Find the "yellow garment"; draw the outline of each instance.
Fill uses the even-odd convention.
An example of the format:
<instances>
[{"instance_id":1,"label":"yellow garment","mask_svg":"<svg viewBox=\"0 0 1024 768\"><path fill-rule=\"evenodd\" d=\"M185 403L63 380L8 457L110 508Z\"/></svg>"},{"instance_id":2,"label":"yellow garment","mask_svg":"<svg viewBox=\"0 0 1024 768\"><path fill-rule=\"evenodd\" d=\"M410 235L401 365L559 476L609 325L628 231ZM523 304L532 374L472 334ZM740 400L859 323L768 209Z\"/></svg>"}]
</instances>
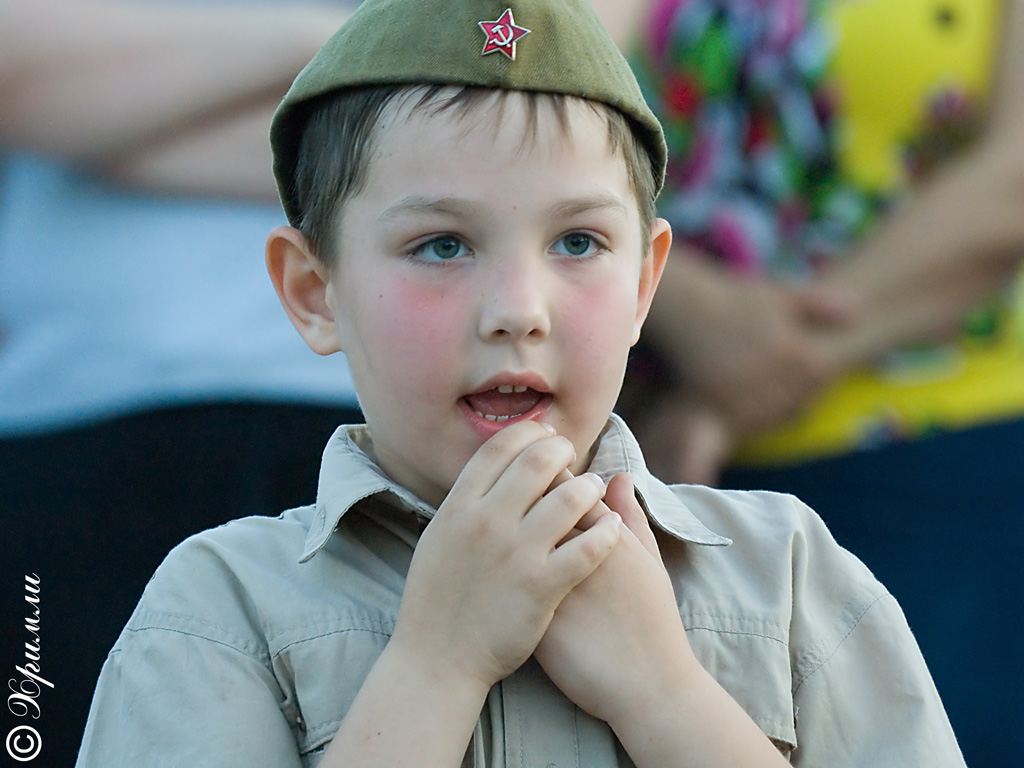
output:
<instances>
[{"instance_id":1,"label":"yellow garment","mask_svg":"<svg viewBox=\"0 0 1024 768\"><path fill-rule=\"evenodd\" d=\"M840 0L829 4L825 22L836 42L828 78L838 90L842 113L837 151L843 174L870 191L888 192L906 185L906 168L901 150L925 129L929 101L947 89L980 103L987 99L1001 5L996 0Z\"/></svg>"},{"instance_id":2,"label":"yellow garment","mask_svg":"<svg viewBox=\"0 0 1024 768\"><path fill-rule=\"evenodd\" d=\"M1000 421L1024 415L1024 302L1018 289L1012 320L1005 323L998 338L976 347L956 345L928 351L933 363L923 365L919 361L852 373L827 388L796 421L744 441L735 458L736 464L776 465L846 453L853 448ZM1017 286L1024 285L1024 275Z\"/></svg>"},{"instance_id":3,"label":"yellow garment","mask_svg":"<svg viewBox=\"0 0 1024 768\"><path fill-rule=\"evenodd\" d=\"M937 100L945 98L949 109L957 108L956 98L978 105L987 98L1000 15L999 0L840 0L831 5L829 21L837 43L830 74L841 103L838 161L844 175L872 192L895 193L912 185L905 156L906 148L934 125ZM856 447L923 436L1024 415L1024 272L994 317L993 329L982 338L965 334L947 346L898 354L879 368L854 372L829 387L797 421L746 440L737 452L736 464L783 464L845 453Z\"/></svg>"}]
</instances>

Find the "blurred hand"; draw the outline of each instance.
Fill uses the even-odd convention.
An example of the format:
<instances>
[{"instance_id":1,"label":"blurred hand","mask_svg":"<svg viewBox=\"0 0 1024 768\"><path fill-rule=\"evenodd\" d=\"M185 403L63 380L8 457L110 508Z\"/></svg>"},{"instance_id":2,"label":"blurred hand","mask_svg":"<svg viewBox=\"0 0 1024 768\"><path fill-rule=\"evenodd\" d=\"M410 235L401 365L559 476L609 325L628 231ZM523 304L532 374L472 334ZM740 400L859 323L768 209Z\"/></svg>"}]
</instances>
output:
<instances>
[{"instance_id":1,"label":"blurred hand","mask_svg":"<svg viewBox=\"0 0 1024 768\"><path fill-rule=\"evenodd\" d=\"M644 338L673 374L674 382L651 403L649 390L638 393L642 401L631 421L653 471L665 481L714 484L738 437L776 426L797 416L815 394L844 368L837 341L848 328L861 325L862 311L854 293L834 284L810 283L794 287L762 278L740 278L681 245L668 264L644 331Z\"/></svg>"},{"instance_id":2,"label":"blurred hand","mask_svg":"<svg viewBox=\"0 0 1024 768\"><path fill-rule=\"evenodd\" d=\"M709 318L681 344L667 346L671 353L675 347L674 361L689 398L704 401L719 411L735 434L745 434L774 426L791 418L838 372L823 341L827 330L852 322L857 313L851 302L838 293L829 293L810 287L787 287L765 280L733 280L729 290L730 296L717 316Z\"/></svg>"},{"instance_id":3,"label":"blurred hand","mask_svg":"<svg viewBox=\"0 0 1024 768\"><path fill-rule=\"evenodd\" d=\"M683 393L671 393L660 399L644 414L643 418L631 425L642 447L648 466L652 473L667 483L687 483L713 486L717 484L722 469L729 458L734 442L734 434L730 423L715 407L687 396Z\"/></svg>"}]
</instances>

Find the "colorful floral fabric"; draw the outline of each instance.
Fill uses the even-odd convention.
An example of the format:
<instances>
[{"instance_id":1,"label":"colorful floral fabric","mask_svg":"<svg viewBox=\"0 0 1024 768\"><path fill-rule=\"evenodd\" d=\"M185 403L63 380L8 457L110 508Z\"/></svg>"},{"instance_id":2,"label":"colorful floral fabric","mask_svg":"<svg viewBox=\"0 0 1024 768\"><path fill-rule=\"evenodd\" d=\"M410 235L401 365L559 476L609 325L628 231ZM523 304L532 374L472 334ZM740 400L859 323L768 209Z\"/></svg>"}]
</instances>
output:
<instances>
[{"instance_id":1,"label":"colorful floral fabric","mask_svg":"<svg viewBox=\"0 0 1024 768\"><path fill-rule=\"evenodd\" d=\"M649 21L647 47L636 59L640 83L664 126L672 153L668 184L659 206L681 236L715 254L738 271L787 276L807 274L820 260L841 256L903 189L867 190L846 176L838 163L836 146L842 115L841 93L828 75L836 43L821 0L658 0ZM971 95L952 88L927 95L925 130L904 144L907 178L915 180L969 137L976 121L977 103Z\"/></svg>"},{"instance_id":2,"label":"colorful floral fabric","mask_svg":"<svg viewBox=\"0 0 1024 768\"><path fill-rule=\"evenodd\" d=\"M975 135L989 80L998 0L907 0L899 4L877 0L655 0L634 66L645 94L664 125L670 150L667 184L659 203L660 213L672 223L676 237L697 246L741 274L797 280L811 275L829 261L840 258L923 178ZM900 351L885 369L859 373L830 392L801 423L752 442L746 455L757 462L784 460L899 439L1024 412L1024 395L1005 385L1006 371L975 375L955 394L945 385L967 367L979 346L998 347L999 366L1014 365L1012 376L1024 375L1024 326L1019 290L965 317L961 336L954 344Z\"/></svg>"}]
</instances>

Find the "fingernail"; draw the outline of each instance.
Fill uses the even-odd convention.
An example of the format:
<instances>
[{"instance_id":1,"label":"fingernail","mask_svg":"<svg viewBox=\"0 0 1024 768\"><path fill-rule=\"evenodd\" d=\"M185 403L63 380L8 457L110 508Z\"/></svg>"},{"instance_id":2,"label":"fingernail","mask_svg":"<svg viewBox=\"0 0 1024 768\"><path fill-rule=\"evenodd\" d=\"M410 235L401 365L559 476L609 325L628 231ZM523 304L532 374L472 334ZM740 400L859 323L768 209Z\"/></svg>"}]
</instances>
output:
<instances>
[{"instance_id":1,"label":"fingernail","mask_svg":"<svg viewBox=\"0 0 1024 768\"><path fill-rule=\"evenodd\" d=\"M592 482L596 484L600 489L604 490L606 486L604 482L598 474L591 472L587 472L583 474Z\"/></svg>"},{"instance_id":2,"label":"fingernail","mask_svg":"<svg viewBox=\"0 0 1024 768\"><path fill-rule=\"evenodd\" d=\"M550 435L555 435L556 431L554 427L550 424L546 422L537 422L542 425Z\"/></svg>"}]
</instances>

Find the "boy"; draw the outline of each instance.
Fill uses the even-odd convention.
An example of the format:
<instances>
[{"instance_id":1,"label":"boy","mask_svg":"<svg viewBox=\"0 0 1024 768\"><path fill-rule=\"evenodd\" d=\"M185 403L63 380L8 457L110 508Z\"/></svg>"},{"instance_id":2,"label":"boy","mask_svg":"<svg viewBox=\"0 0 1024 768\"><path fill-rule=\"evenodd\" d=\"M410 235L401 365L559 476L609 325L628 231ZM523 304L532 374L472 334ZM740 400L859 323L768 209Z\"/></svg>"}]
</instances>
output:
<instances>
[{"instance_id":1,"label":"boy","mask_svg":"<svg viewBox=\"0 0 1024 768\"><path fill-rule=\"evenodd\" d=\"M955 740L899 608L858 562L836 546L815 516L790 497L666 487L646 472L637 444L611 410L669 250L671 232L652 210L665 165L664 141L623 60L585 2L522 0L508 8L481 1L370 0L300 75L274 120L275 169L292 227L274 230L267 243L267 266L288 316L315 353L346 352L367 424L340 429L325 451L316 506L287 512L277 520L247 519L195 537L174 551L155 576L101 674L79 765L631 766L832 764L962 766Z\"/></svg>"}]
</instances>

